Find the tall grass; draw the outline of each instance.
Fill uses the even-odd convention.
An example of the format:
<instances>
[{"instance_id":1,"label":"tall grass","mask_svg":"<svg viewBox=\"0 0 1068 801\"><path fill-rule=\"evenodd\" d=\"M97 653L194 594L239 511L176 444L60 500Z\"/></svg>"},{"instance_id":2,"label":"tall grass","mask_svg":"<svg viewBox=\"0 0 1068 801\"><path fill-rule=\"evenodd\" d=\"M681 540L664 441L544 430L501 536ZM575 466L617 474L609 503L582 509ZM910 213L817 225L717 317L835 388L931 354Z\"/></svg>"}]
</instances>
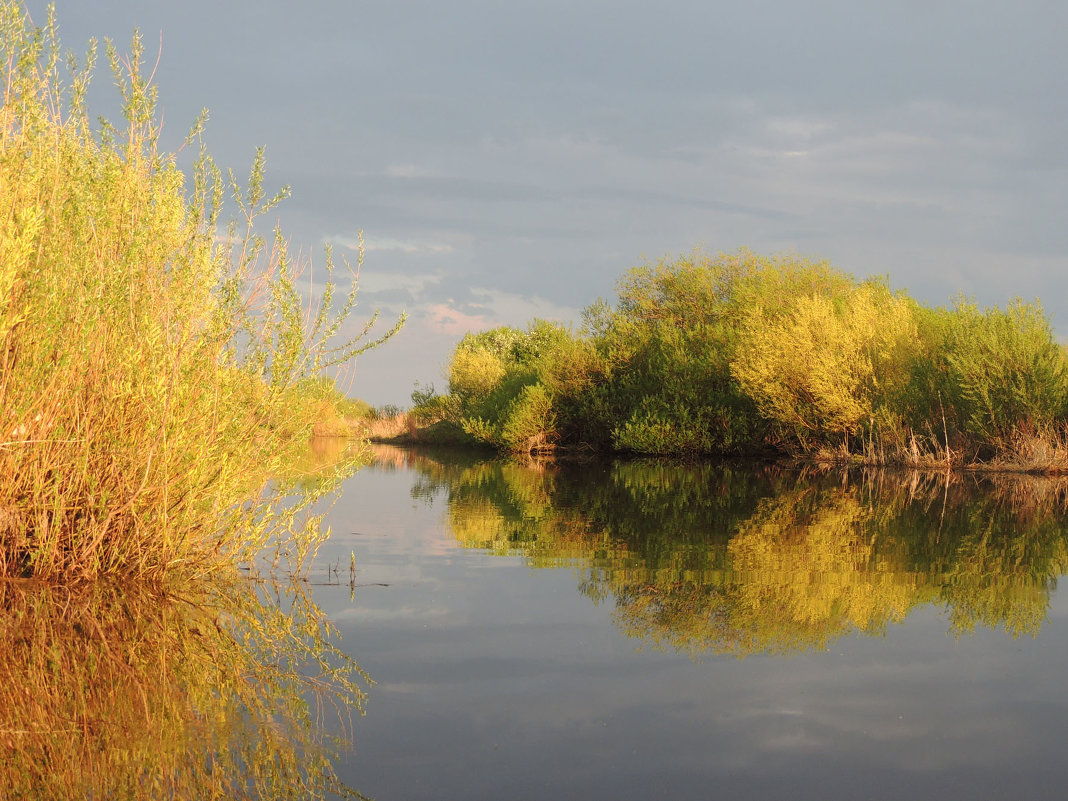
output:
<instances>
[{"instance_id":1,"label":"tall grass","mask_svg":"<svg viewBox=\"0 0 1068 801\"><path fill-rule=\"evenodd\" d=\"M177 569L196 576L253 556L273 534L279 511L261 491L264 482L311 429L313 409L290 402L290 390L299 379L341 363L392 334L370 340L373 317L355 337L341 338L356 303L356 266L348 296L336 299L333 261L327 256L326 281L316 304L308 307L296 285L305 264L291 257L284 235L262 236L259 221L287 193L265 194L261 149L243 185L217 168L203 149L199 122L185 145L197 155L189 176L179 169L176 154L161 151L155 87L141 68L141 41L135 36L128 58L108 46L107 57L121 93L125 120L93 129L85 99L97 52L92 44L85 61L62 70L54 17L42 28L34 27L19 2L0 0L0 471L0 574L71 579L111 574L152 577ZM238 218L221 233L221 210L228 194Z\"/></svg>"}]
</instances>

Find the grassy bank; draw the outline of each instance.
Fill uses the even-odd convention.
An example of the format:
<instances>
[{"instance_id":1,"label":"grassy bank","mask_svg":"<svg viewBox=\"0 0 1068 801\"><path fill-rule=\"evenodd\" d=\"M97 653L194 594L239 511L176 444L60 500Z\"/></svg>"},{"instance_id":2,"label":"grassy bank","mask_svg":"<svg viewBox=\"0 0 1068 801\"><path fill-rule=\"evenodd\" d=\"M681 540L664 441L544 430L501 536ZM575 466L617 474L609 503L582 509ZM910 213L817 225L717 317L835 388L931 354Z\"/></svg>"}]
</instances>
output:
<instances>
[{"instance_id":1,"label":"grassy bank","mask_svg":"<svg viewBox=\"0 0 1068 801\"><path fill-rule=\"evenodd\" d=\"M599 302L586 310L580 330L538 320L524 330L503 327L465 336L451 356L447 394L418 397L414 412L451 421L477 439L509 452L538 452L560 447L652 455L784 455L818 461L1046 471L1068 471L1068 360L1039 304L1014 301L1005 308L980 308L963 297L948 306L930 307L876 279L860 281L824 262L794 257L765 257L742 251L712 256L700 252L635 268L619 281L617 303Z\"/></svg>"},{"instance_id":2,"label":"grassy bank","mask_svg":"<svg viewBox=\"0 0 1068 801\"><path fill-rule=\"evenodd\" d=\"M265 193L263 152L259 152L244 183L218 169L200 144L201 125L195 126L186 144L196 161L188 175L179 168L176 154L161 151L155 89L141 70L141 46L136 36L128 58L108 47L106 55L122 95L124 121L95 127L85 101L96 49L67 73L53 22L35 29L18 2L0 1L0 67L3 71L0 125L0 574L66 580L110 574L150 577L177 570L194 575L249 559L278 534L281 508L260 490L310 434L319 410L295 389L301 380L314 376L388 337L343 337L356 300L355 269L336 270L328 254L325 280L310 306L296 286L306 265L293 257L280 230L264 236L260 221L287 193ZM222 224L224 200L236 210L235 222Z\"/></svg>"}]
</instances>

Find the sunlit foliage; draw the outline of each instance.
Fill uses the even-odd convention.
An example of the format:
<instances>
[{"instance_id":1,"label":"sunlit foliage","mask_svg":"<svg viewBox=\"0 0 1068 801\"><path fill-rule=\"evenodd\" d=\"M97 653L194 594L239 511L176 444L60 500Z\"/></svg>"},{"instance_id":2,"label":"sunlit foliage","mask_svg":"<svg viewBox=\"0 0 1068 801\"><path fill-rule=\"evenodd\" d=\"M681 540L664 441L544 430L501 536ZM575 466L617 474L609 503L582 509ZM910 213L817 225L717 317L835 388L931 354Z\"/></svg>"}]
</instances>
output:
<instances>
[{"instance_id":1,"label":"sunlit foliage","mask_svg":"<svg viewBox=\"0 0 1068 801\"><path fill-rule=\"evenodd\" d=\"M765 423L731 373L743 321L762 310L773 315L794 296L835 291L851 282L849 278L833 271L827 263L795 258L769 258L744 251L711 256L699 252L633 269L619 282L617 307L596 306L586 315L596 347L607 363L606 378L598 392L611 400L601 405L612 409L611 446L619 450L656 454L735 453L760 449Z\"/></svg>"},{"instance_id":2,"label":"sunlit foliage","mask_svg":"<svg viewBox=\"0 0 1068 801\"><path fill-rule=\"evenodd\" d=\"M53 18L43 29L33 28L19 2L1 0L0 10L0 406L0 574L84 579L110 573L153 577L178 568L192 574L250 558L277 532L277 513L259 492L311 430L317 407L292 394L297 381L371 347L367 327L348 337L346 323L356 303L356 283L336 301L332 260L317 305L309 306L295 286L303 264L292 257L282 233L261 236L259 219L286 195L265 193L263 151L259 151L244 185L217 169L201 146L189 176L179 168L176 154L161 152L155 88L142 70L140 40L135 36L128 59L108 45L107 56L122 97L125 121L95 129L85 101L96 50L65 73ZM220 232L222 204L228 194L239 217ZM196 150L201 139L198 123L185 147Z\"/></svg>"},{"instance_id":3,"label":"sunlit foliage","mask_svg":"<svg viewBox=\"0 0 1068 801\"><path fill-rule=\"evenodd\" d=\"M449 367L449 392L455 400L455 416L465 430L479 439L507 450L527 452L542 450L556 441L558 434L553 387L553 366L558 363L557 355L571 342L571 334L561 326L543 321L536 321L525 332L505 326L465 337L458 345Z\"/></svg>"},{"instance_id":4,"label":"sunlit foliage","mask_svg":"<svg viewBox=\"0 0 1068 801\"><path fill-rule=\"evenodd\" d=\"M526 331L505 328L469 335L458 345L450 365L450 396L462 410L453 415L476 438L505 450L523 452L554 445L657 455L804 454L824 459L945 467L977 461L1011 469L1068 471L1068 362L1039 306L1015 301L1005 309L980 309L962 299L952 309L927 307L875 279L859 282L825 262L796 257L766 257L743 251L712 256L699 252L636 267L619 281L615 306L600 300L585 311L585 327L579 333L538 321Z\"/></svg>"},{"instance_id":5,"label":"sunlit foliage","mask_svg":"<svg viewBox=\"0 0 1068 801\"><path fill-rule=\"evenodd\" d=\"M884 414L895 406L909 378L909 360L917 332L910 303L879 284L865 284L840 297L809 295L797 297L788 309L773 318L762 310L752 311L743 324L732 372L744 393L755 400L763 415L803 443L813 436L858 434L879 413Z\"/></svg>"},{"instance_id":6,"label":"sunlit foliage","mask_svg":"<svg viewBox=\"0 0 1068 801\"><path fill-rule=\"evenodd\" d=\"M998 441L1022 426L1044 428L1064 417L1068 400L1068 365L1040 306L1014 302L1005 311L995 308L981 310L973 304L961 301L956 306L945 339L945 360L950 388L964 431L989 441Z\"/></svg>"}]
</instances>

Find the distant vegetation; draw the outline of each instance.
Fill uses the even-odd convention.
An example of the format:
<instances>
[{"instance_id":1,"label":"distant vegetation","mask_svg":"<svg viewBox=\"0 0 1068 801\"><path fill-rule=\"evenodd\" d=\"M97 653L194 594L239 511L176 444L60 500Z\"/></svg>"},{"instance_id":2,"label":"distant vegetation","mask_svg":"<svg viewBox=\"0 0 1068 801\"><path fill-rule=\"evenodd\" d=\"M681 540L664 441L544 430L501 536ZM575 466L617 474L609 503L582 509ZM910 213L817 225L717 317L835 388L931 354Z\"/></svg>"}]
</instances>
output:
<instances>
[{"instance_id":1,"label":"distant vegetation","mask_svg":"<svg viewBox=\"0 0 1068 801\"><path fill-rule=\"evenodd\" d=\"M446 395L422 394L414 412L453 423L478 440L512 452L542 451L556 446L655 455L786 454L818 459L936 466L987 465L1013 469L1058 470L1068 468L1068 360L1039 304L1014 301L1005 308L980 308L962 297L949 307L930 307L876 279L859 281L824 262L794 257L765 257L745 251L711 256L700 252L635 268L621 278L616 305L599 302L585 311L581 330L537 320L525 330L504 327L465 336L451 356Z\"/></svg>"},{"instance_id":2,"label":"distant vegetation","mask_svg":"<svg viewBox=\"0 0 1068 801\"><path fill-rule=\"evenodd\" d=\"M161 152L155 88L141 70L141 46L136 36L128 60L108 45L107 56L122 96L125 121L94 126L85 101L96 50L64 71L53 19L43 29L32 27L20 3L3 0L0 4L0 456L0 575L72 580L110 574L156 578L173 570L195 575L249 560L277 536L290 536L291 503L261 493L264 485L306 441L324 403L323 385L307 381L388 337L399 324L377 339L368 339L374 317L353 337L342 336L356 301L355 271L349 292L336 296L333 263L328 254L324 280L311 307L296 286L304 264L292 256L281 232L262 236L260 220L287 193L265 194L262 150L243 184L217 169L200 144L199 124L185 144L195 164L188 175L179 168L176 154ZM232 203L237 221L222 224L223 202Z\"/></svg>"}]
</instances>

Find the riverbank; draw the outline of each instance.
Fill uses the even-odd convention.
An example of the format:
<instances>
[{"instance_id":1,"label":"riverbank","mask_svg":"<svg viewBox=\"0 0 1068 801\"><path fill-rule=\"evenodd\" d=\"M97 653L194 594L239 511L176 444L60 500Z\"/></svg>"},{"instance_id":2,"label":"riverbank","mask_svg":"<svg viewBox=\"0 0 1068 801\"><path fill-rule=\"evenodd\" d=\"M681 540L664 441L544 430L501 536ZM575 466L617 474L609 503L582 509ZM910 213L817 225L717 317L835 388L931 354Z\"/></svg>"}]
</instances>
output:
<instances>
[{"instance_id":1,"label":"riverbank","mask_svg":"<svg viewBox=\"0 0 1068 801\"><path fill-rule=\"evenodd\" d=\"M989 461L967 460L961 451L913 451L896 455L871 447L852 452L845 446L799 454L771 449L745 454L666 455L658 454L655 458L686 463L731 461L772 462L795 466L811 465L829 467L883 468L937 472L1003 473L1053 476L1068 475L1068 445L1063 438L1021 437L1009 448L1002 450L997 457ZM403 414L364 428L360 434L373 443L405 447L433 447L477 450L506 457L516 455L494 447L468 433L457 423L441 420L425 425L416 424L411 415ZM569 458L650 458L649 454L599 449L586 445L558 444L526 453L544 459Z\"/></svg>"},{"instance_id":2,"label":"riverbank","mask_svg":"<svg viewBox=\"0 0 1068 801\"><path fill-rule=\"evenodd\" d=\"M1068 359L1038 301L982 308L960 296L947 306L930 306L876 278L858 280L826 262L795 256L763 256L746 250L710 255L700 251L634 268L619 279L616 305L601 301L584 310L581 329L537 319L524 330L502 327L467 334L458 344L447 367L448 391L435 395L433 388L413 394L416 416L453 421L476 439L508 452L546 451L562 446L613 452L694 458L773 452L808 459L956 466L982 465L1045 471L1068 469Z\"/></svg>"}]
</instances>

